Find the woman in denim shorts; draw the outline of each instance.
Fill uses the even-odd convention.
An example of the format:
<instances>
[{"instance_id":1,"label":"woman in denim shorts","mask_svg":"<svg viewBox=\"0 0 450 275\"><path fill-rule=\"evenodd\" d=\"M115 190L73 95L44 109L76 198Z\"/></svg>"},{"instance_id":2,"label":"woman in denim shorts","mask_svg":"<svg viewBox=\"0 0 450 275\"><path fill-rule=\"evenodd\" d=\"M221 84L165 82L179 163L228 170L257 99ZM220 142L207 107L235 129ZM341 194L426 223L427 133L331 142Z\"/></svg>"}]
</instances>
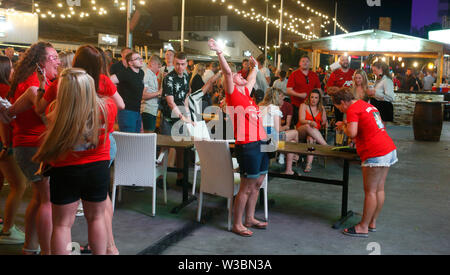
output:
<instances>
[{"instance_id":1,"label":"woman in denim shorts","mask_svg":"<svg viewBox=\"0 0 450 275\"><path fill-rule=\"evenodd\" d=\"M362 163L363 180L365 196L363 214L360 223L342 231L345 235L357 237L368 237L368 232L375 232L377 218L383 206L385 197L384 186L389 169L392 165L398 161L396 147L394 143L387 133L379 112L374 106L362 100L355 100L351 91L347 88L342 88L335 93L331 94L334 106L342 112L347 114L347 120L336 124L338 129L344 130L345 134L355 141L357 152L361 159Z\"/></svg>"},{"instance_id":2,"label":"woman in denim shorts","mask_svg":"<svg viewBox=\"0 0 450 275\"><path fill-rule=\"evenodd\" d=\"M259 109L250 96L250 92L255 84L257 70L256 61L252 56L250 60L254 67L245 80L236 70L236 69L228 64L222 52L214 40L212 38L208 43L210 49L216 52L218 57L221 69L224 76L224 86L226 94L227 106L227 110L231 112L231 107L236 108L232 116L229 112L230 116L234 117L234 128L236 144L235 149L241 176L241 182L239 191L234 201L233 212L234 213L232 232L244 237L251 237L254 233L248 229L250 228L264 229L268 226L267 222L258 221L254 216L256 203L261 185L268 172L269 159L267 154L263 149L264 141L267 137L262 125L262 121L259 117ZM242 224L242 218L245 211L245 222ZM245 119L239 119L240 116Z\"/></svg>"}]
</instances>

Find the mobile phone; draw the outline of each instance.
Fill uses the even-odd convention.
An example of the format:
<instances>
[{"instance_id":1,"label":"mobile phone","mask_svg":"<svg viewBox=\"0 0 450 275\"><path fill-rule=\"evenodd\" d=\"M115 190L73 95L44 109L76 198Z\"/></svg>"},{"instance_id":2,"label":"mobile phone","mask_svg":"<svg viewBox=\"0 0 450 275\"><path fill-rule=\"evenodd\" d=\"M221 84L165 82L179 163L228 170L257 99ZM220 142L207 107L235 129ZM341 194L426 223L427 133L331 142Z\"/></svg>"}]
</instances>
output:
<instances>
[{"instance_id":1,"label":"mobile phone","mask_svg":"<svg viewBox=\"0 0 450 275\"><path fill-rule=\"evenodd\" d=\"M44 75L43 69L42 69L38 63L36 63L37 68L40 74Z\"/></svg>"}]
</instances>

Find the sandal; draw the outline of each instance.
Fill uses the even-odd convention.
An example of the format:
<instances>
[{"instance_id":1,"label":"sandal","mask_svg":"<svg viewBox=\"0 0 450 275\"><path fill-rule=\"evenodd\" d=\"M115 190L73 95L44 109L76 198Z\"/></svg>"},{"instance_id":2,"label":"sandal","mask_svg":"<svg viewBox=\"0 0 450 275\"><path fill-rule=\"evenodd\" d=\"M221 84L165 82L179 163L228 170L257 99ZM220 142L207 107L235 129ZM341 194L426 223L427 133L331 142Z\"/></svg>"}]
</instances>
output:
<instances>
[{"instance_id":1,"label":"sandal","mask_svg":"<svg viewBox=\"0 0 450 275\"><path fill-rule=\"evenodd\" d=\"M239 230L241 231L233 230L234 229L230 230L234 233L243 237L251 237L253 234L253 232L247 229Z\"/></svg>"},{"instance_id":2,"label":"sandal","mask_svg":"<svg viewBox=\"0 0 450 275\"><path fill-rule=\"evenodd\" d=\"M312 163L307 163L305 167L304 172L307 173L311 172L312 167Z\"/></svg>"},{"instance_id":3,"label":"sandal","mask_svg":"<svg viewBox=\"0 0 450 275\"><path fill-rule=\"evenodd\" d=\"M244 226L253 228L258 229L267 229L268 223L266 222L257 222L257 223L250 225L248 225L244 224Z\"/></svg>"},{"instance_id":4,"label":"sandal","mask_svg":"<svg viewBox=\"0 0 450 275\"><path fill-rule=\"evenodd\" d=\"M84 245L86 246L80 246L80 253L85 254L91 254L92 252L89 246L89 244Z\"/></svg>"},{"instance_id":5,"label":"sandal","mask_svg":"<svg viewBox=\"0 0 450 275\"><path fill-rule=\"evenodd\" d=\"M22 248L22 255L40 255L41 250L39 249L41 248L36 249L32 249Z\"/></svg>"},{"instance_id":6,"label":"sandal","mask_svg":"<svg viewBox=\"0 0 450 275\"><path fill-rule=\"evenodd\" d=\"M353 226L349 228L344 230L345 231L342 231L343 234L349 236L355 237L359 237L368 238L368 233L357 233L355 227L356 226Z\"/></svg>"}]
</instances>

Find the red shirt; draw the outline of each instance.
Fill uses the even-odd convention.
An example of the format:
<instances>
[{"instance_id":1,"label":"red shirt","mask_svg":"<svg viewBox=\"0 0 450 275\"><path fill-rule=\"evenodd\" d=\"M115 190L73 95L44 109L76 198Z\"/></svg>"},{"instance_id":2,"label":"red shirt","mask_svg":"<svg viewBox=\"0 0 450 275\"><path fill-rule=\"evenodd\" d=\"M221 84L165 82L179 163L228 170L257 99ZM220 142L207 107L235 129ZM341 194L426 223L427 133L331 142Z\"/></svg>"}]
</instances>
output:
<instances>
[{"instance_id":1,"label":"red shirt","mask_svg":"<svg viewBox=\"0 0 450 275\"><path fill-rule=\"evenodd\" d=\"M112 96L116 93L117 89L113 82L105 75L101 74L99 78L99 88L97 92L99 95L106 96ZM55 100L57 96L58 80L57 78L44 93L43 98L49 103L50 103Z\"/></svg>"},{"instance_id":2,"label":"red shirt","mask_svg":"<svg viewBox=\"0 0 450 275\"><path fill-rule=\"evenodd\" d=\"M0 97L5 98L6 98L10 90L10 86L6 84L0 83Z\"/></svg>"},{"instance_id":3,"label":"red shirt","mask_svg":"<svg viewBox=\"0 0 450 275\"><path fill-rule=\"evenodd\" d=\"M312 90L316 88L321 89L320 81L316 73L309 71L306 77L300 69L293 72L289 77L287 85L287 88L292 88L297 93L306 93L307 97L303 99L293 96L291 96L291 104L298 107L304 102L309 95Z\"/></svg>"},{"instance_id":4,"label":"red shirt","mask_svg":"<svg viewBox=\"0 0 450 275\"><path fill-rule=\"evenodd\" d=\"M351 87L352 85L354 71L353 69L349 69L346 73L343 72L341 68L332 72L329 79L327 83L327 87Z\"/></svg>"},{"instance_id":5,"label":"red shirt","mask_svg":"<svg viewBox=\"0 0 450 275\"><path fill-rule=\"evenodd\" d=\"M236 144L244 144L259 141L268 138L262 124L259 114L259 108L250 96L248 89L245 87L245 96L235 87L232 94L226 93L227 111L230 116L233 115L234 132ZM230 108L234 106L234 109Z\"/></svg>"},{"instance_id":6,"label":"red shirt","mask_svg":"<svg viewBox=\"0 0 450 275\"><path fill-rule=\"evenodd\" d=\"M93 149L82 151L73 151L68 153L65 157L60 160L50 163L52 166L57 167L79 165L101 161L110 160L110 146L109 133L114 132L114 125L117 113L117 108L113 100L109 99L105 100L106 105L107 117L106 130L106 141L104 141L105 137L105 128L102 128L99 137L99 143L97 147Z\"/></svg>"},{"instance_id":7,"label":"red shirt","mask_svg":"<svg viewBox=\"0 0 450 275\"><path fill-rule=\"evenodd\" d=\"M363 162L364 161L370 158L383 156L391 152L396 149L396 147L392 140L388 135L381 120L380 112L372 105L362 100L358 100L347 109L347 122L358 122L358 131L356 136L354 139L356 144L357 152Z\"/></svg>"},{"instance_id":8,"label":"red shirt","mask_svg":"<svg viewBox=\"0 0 450 275\"><path fill-rule=\"evenodd\" d=\"M283 115L283 119L287 119L287 116L293 116L293 109L292 105L288 102L284 101L280 109Z\"/></svg>"},{"instance_id":9,"label":"red shirt","mask_svg":"<svg viewBox=\"0 0 450 275\"><path fill-rule=\"evenodd\" d=\"M16 119L12 121L13 129L13 147L36 147L40 146L41 136L44 132L46 128L40 116L37 115L33 107L26 111L17 115L16 114ZM18 85L15 92L14 97L11 101L12 104L31 86L39 87L39 81L36 72L31 75L23 82Z\"/></svg>"}]
</instances>

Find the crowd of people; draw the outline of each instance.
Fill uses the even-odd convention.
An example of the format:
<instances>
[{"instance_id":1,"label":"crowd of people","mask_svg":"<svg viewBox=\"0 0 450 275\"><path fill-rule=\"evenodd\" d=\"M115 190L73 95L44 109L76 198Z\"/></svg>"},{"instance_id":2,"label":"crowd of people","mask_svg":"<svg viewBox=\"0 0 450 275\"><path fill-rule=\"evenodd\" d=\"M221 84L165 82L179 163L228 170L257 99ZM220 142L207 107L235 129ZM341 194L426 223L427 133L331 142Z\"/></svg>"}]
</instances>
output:
<instances>
[{"instance_id":1,"label":"crowd of people","mask_svg":"<svg viewBox=\"0 0 450 275\"><path fill-rule=\"evenodd\" d=\"M234 63L228 63L215 40L209 40L209 48L217 53L218 62L194 64L184 52L166 51L163 59L153 54L146 63L141 55L129 48L122 49L120 61L115 62L111 51L88 45L80 46L76 52L59 52L48 42L37 42L16 58L9 48L0 59L0 95L2 99L0 107L0 188L6 178L10 188L1 222L0 244L23 244L22 254L70 254L71 228L77 215L84 215L87 221L89 245L84 248L95 254L118 254L112 230L113 211L109 195L110 169L117 149L111 133L115 130L136 133L155 132L172 136L175 123L181 121L195 125L196 117L192 114L188 98L193 95L200 95L201 110L214 105L226 112L227 107L241 107L252 110L242 121L234 114L227 114L234 127L235 149L241 173L241 186L234 204L233 233L247 237L254 235L250 228L266 229L268 223L256 219L254 215L259 189L268 172L269 156L260 147L282 137L285 141L328 144L326 132L331 123L323 100L325 96L333 98L336 119L331 122L353 140L363 161L364 182L367 188L363 220L360 225L343 232L349 235L365 234L369 227L373 229L384 198L383 186L389 166L396 162L395 146L386 133L384 123L392 120L394 93L394 82L385 63L377 62L371 67L378 80L370 84L365 70L351 70L347 56L340 56L339 67L327 77L322 70L312 71L309 56L301 56L297 70L279 71L267 64L264 56L252 57L243 60L239 71ZM14 225L27 182L31 182L32 196L25 214L25 233ZM294 165L301 163L301 156L290 153L278 155L278 161L285 166L284 174L295 175ZM183 153L173 150L170 155L179 169L183 167ZM380 140L379 147L370 148L368 140L375 131ZM307 155L303 171L308 174L312 170L313 156ZM246 130L256 124L257 133L253 135ZM183 174L179 173L175 184L181 185ZM362 110L368 107L372 108L369 117ZM381 161L373 159L383 157Z\"/></svg>"}]
</instances>

